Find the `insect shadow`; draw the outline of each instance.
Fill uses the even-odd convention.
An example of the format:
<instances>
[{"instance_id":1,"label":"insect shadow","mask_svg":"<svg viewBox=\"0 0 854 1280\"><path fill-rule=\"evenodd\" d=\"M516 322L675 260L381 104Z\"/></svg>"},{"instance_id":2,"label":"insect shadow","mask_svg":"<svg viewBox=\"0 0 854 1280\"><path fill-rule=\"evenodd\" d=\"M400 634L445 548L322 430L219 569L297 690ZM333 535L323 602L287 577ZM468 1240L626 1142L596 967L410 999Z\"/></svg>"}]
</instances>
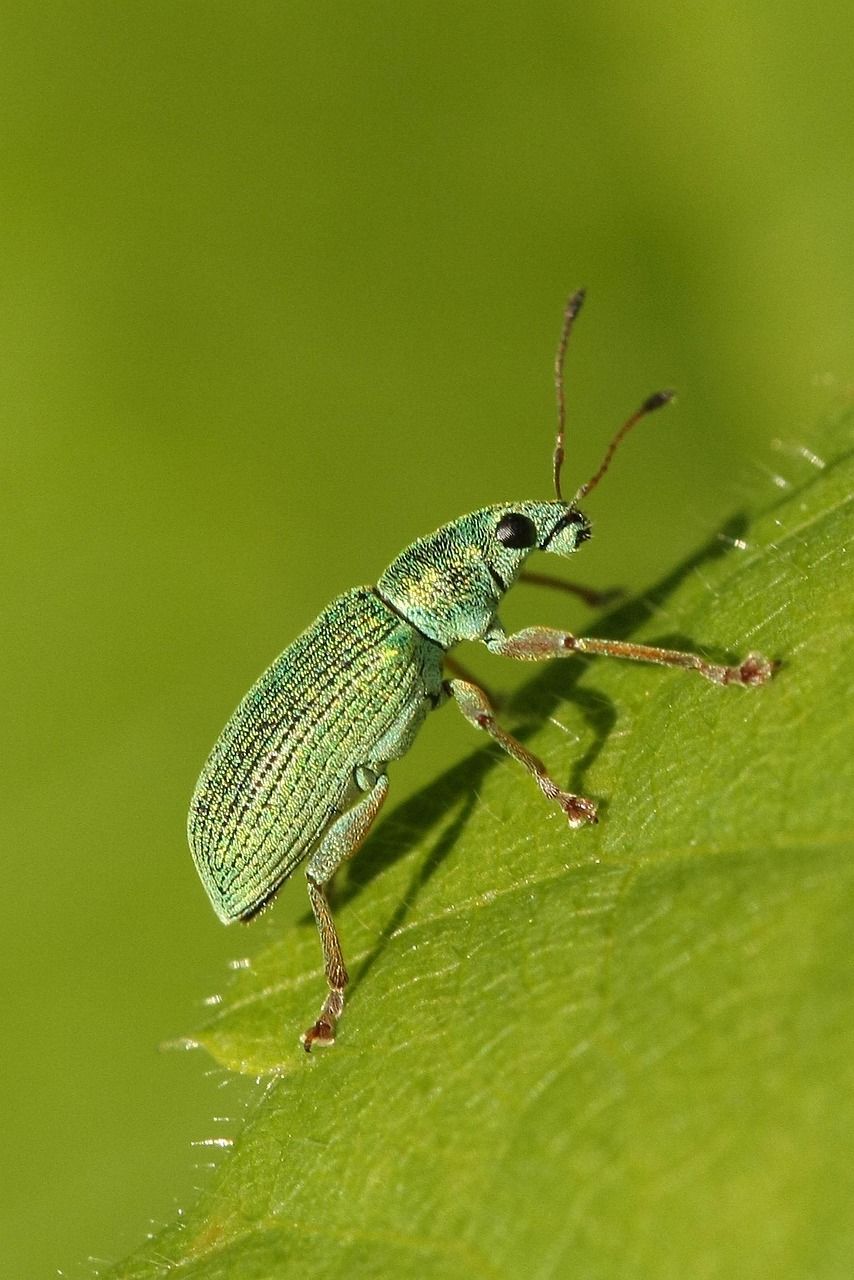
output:
<instances>
[{"instance_id":1,"label":"insect shadow","mask_svg":"<svg viewBox=\"0 0 854 1280\"><path fill-rule=\"evenodd\" d=\"M345 883L333 883L334 901L339 905L353 900L385 870L404 857L433 827L446 822L430 849L414 869L409 883L372 947L353 974L349 989L352 996L406 919L419 894L454 847L475 806L480 784L503 757L499 748L489 743L446 771L396 808L378 827L349 865ZM617 722L618 712L613 702L600 692L578 685L591 659L577 654L571 662L551 662L502 702L501 713L505 719L524 714L523 723L514 722L513 734L524 742L563 702L579 708L591 734L590 745L574 764L569 781L569 790L584 794L586 774L598 758ZM624 639L654 617L677 587L695 570L726 555L748 527L746 513L734 514L702 545L643 594L624 601L597 619L593 634L613 639ZM687 647L688 637L672 634L651 638L650 643ZM715 661L732 662L732 653L709 651ZM313 925L313 917L307 912L300 922ZM607 810L607 802L599 802L600 814Z\"/></svg>"}]
</instances>

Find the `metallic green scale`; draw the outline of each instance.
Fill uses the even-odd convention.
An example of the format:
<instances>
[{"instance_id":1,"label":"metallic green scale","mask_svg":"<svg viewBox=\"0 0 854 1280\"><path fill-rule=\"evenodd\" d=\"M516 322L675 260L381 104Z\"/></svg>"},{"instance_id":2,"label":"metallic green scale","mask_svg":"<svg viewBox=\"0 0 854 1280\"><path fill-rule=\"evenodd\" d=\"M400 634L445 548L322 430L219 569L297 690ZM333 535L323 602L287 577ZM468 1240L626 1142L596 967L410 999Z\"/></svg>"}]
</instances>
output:
<instances>
[{"instance_id":1,"label":"metallic green scale","mask_svg":"<svg viewBox=\"0 0 854 1280\"><path fill-rule=\"evenodd\" d=\"M769 678L774 666L756 654L732 667L709 663L693 654L533 627L508 636L498 619L498 606L534 550L569 557L591 535L588 521L576 505L602 478L620 441L640 418L669 402L668 391L651 396L615 435L598 471L567 503L560 493L560 474L564 451L563 360L569 333L584 296L579 292L568 301L555 365L559 426L554 456L555 501L504 503L475 511L410 544L388 567L375 588L360 587L336 599L257 681L226 725L201 774L191 804L187 833L197 868L219 917L226 923L251 917L305 858L309 897L321 939L328 992L316 1022L302 1037L304 1048L333 1043L348 977L325 889L341 862L359 849L388 793L387 762L405 754L428 711L450 697L473 726L485 731L531 774L544 795L558 804L572 828L597 821L594 802L559 788L542 763L499 725L484 691L467 679L442 679L446 651L462 640L481 641L494 653L525 661L540 661L584 652L692 669L716 684L759 685ZM592 604L596 593L576 588Z\"/></svg>"},{"instance_id":2,"label":"metallic green scale","mask_svg":"<svg viewBox=\"0 0 854 1280\"><path fill-rule=\"evenodd\" d=\"M267 902L336 817L352 802L357 767L402 756L426 713L440 696L442 650L412 629L369 588L357 588L334 600L312 625L268 668L241 702L217 742L197 784L190 811L189 838L198 869L219 917L226 923L251 915Z\"/></svg>"}]
</instances>

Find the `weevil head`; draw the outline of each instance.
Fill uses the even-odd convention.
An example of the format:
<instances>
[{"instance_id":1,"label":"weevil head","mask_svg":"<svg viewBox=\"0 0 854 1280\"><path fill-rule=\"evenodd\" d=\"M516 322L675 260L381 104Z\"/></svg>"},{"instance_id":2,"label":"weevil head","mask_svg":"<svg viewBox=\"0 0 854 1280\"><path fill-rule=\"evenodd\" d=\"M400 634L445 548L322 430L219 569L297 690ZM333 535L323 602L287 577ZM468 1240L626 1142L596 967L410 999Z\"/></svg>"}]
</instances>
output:
<instances>
[{"instance_id":1,"label":"weevil head","mask_svg":"<svg viewBox=\"0 0 854 1280\"><path fill-rule=\"evenodd\" d=\"M560 500L495 504L470 513L413 542L387 569L378 582L379 593L418 629L447 648L460 640L481 638L492 621L502 596L512 586L529 555L537 550L568 557L591 535L589 521L573 504Z\"/></svg>"},{"instance_id":2,"label":"weevil head","mask_svg":"<svg viewBox=\"0 0 854 1280\"><path fill-rule=\"evenodd\" d=\"M475 511L412 543L389 567L378 582L378 590L388 603L423 633L447 648L461 639L482 639L493 620L500 600L518 576L527 557L534 549L569 557L590 535L590 524L576 504L594 490L608 470L618 446L641 419L671 401L672 391L660 391L647 398L614 435L596 472L578 490L569 503L562 497L561 480L565 440L565 407L563 365L571 330L584 299L584 290L579 290L568 299L555 362L558 420L552 470L556 499L548 501L498 504Z\"/></svg>"},{"instance_id":3,"label":"weevil head","mask_svg":"<svg viewBox=\"0 0 854 1280\"><path fill-rule=\"evenodd\" d=\"M528 556L536 550L567 557L592 536L588 518L574 504L559 500L538 502L508 503L485 508L468 518L478 521L481 536L479 545L486 565L511 586Z\"/></svg>"}]
</instances>

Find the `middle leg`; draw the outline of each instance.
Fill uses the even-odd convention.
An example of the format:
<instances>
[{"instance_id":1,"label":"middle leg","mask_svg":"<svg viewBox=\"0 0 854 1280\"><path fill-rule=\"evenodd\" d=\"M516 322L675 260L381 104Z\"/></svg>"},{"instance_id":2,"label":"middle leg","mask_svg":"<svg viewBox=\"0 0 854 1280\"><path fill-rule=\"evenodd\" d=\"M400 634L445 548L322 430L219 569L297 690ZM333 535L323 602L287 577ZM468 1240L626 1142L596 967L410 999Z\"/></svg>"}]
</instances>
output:
<instances>
[{"instance_id":1,"label":"middle leg","mask_svg":"<svg viewBox=\"0 0 854 1280\"><path fill-rule=\"evenodd\" d=\"M549 774L543 762L497 723L493 710L483 690L471 682L454 679L447 682L447 687L465 718L476 727L488 733L506 752L520 763L534 778L541 791L547 798L556 802L564 812L571 828L597 822L596 804L589 799L561 789Z\"/></svg>"}]
</instances>

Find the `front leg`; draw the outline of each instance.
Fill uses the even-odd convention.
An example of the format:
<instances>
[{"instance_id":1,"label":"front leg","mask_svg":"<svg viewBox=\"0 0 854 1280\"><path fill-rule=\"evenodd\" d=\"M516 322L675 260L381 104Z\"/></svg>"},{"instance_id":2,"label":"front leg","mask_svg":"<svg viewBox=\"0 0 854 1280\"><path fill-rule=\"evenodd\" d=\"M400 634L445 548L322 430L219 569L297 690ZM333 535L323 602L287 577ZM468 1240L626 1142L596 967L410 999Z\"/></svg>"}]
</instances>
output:
<instances>
[{"instance_id":1,"label":"front leg","mask_svg":"<svg viewBox=\"0 0 854 1280\"><path fill-rule=\"evenodd\" d=\"M602 590L593 589L561 578L555 575L525 569L517 576L517 582L542 586L574 595L591 607L601 607L623 597L625 593L623 588L609 588Z\"/></svg>"},{"instance_id":2,"label":"front leg","mask_svg":"<svg viewBox=\"0 0 854 1280\"><path fill-rule=\"evenodd\" d=\"M348 976L337 931L324 888L343 861L353 855L363 843L387 795L388 777L363 766L356 771L355 782L366 793L359 802L339 816L328 829L309 861L306 872L310 900L322 946L325 972L329 990L316 1022L300 1038L306 1053L315 1045L328 1046L334 1043L336 1024L343 1011Z\"/></svg>"},{"instance_id":3,"label":"front leg","mask_svg":"<svg viewBox=\"0 0 854 1280\"><path fill-rule=\"evenodd\" d=\"M485 731L510 755L520 763L534 778L543 794L549 799L556 801L565 814L571 827L577 827L597 821L596 806L593 801L561 789L548 773L543 763L497 723L493 710L483 690L469 681L454 679L445 684L466 719L476 727Z\"/></svg>"},{"instance_id":4,"label":"front leg","mask_svg":"<svg viewBox=\"0 0 854 1280\"><path fill-rule=\"evenodd\" d=\"M729 666L711 663L693 653L613 640L576 636L568 632L546 627L531 627L508 636L496 625L483 640L491 652L523 661L538 661L584 653L641 661L696 671L705 678L719 685L737 684L743 686L762 685L773 675L776 665L759 654L751 653L737 666Z\"/></svg>"}]
</instances>

